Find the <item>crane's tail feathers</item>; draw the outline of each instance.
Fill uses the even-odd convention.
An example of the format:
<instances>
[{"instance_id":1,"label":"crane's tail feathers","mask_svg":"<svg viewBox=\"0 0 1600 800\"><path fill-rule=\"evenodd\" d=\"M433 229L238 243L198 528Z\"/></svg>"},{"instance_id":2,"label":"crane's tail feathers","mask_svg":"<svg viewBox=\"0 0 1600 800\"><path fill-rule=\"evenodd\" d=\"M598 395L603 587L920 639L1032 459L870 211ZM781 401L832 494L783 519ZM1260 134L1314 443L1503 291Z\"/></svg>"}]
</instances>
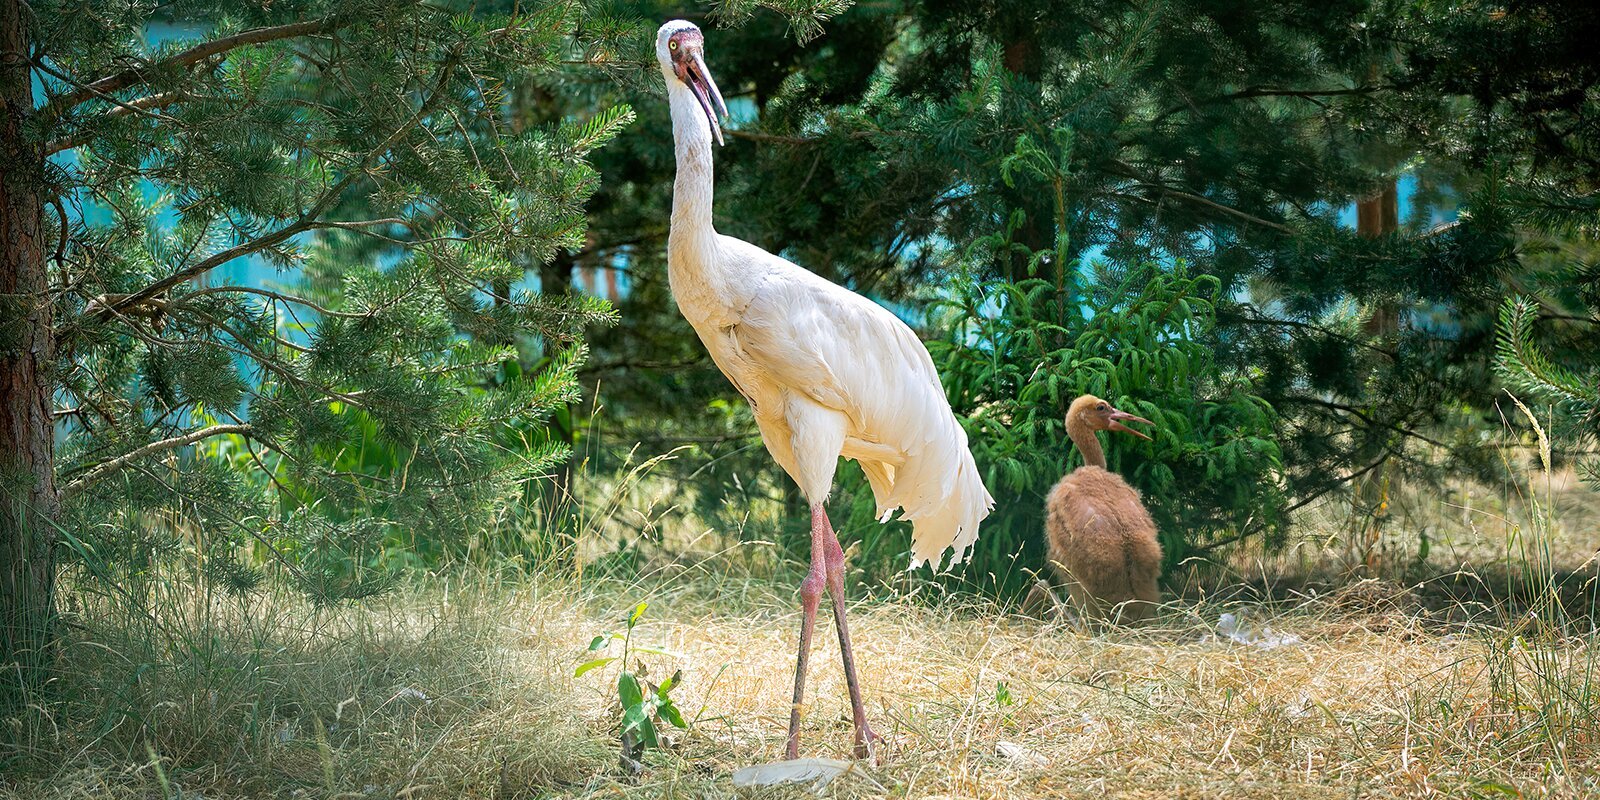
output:
<instances>
[{"instance_id":1,"label":"crane's tail feathers","mask_svg":"<svg viewBox=\"0 0 1600 800\"><path fill-rule=\"evenodd\" d=\"M866 460L859 461L873 493L876 505L876 518L881 523L887 522L896 509L891 499L893 493L895 470L893 466L882 462Z\"/></svg>"},{"instance_id":2,"label":"crane's tail feathers","mask_svg":"<svg viewBox=\"0 0 1600 800\"><path fill-rule=\"evenodd\" d=\"M950 421L955 436L931 437L925 451L916 454L898 469L887 498L874 486L880 512L887 506L889 514L897 506L904 509L904 516L913 522L912 558L910 568L914 570L924 563L932 563L936 569L942 566L946 549L953 551L949 562L952 566L965 560L977 538L980 524L993 508L994 502L984 485L968 448L965 433L951 417ZM879 520L886 520L888 513L882 513Z\"/></svg>"}]
</instances>

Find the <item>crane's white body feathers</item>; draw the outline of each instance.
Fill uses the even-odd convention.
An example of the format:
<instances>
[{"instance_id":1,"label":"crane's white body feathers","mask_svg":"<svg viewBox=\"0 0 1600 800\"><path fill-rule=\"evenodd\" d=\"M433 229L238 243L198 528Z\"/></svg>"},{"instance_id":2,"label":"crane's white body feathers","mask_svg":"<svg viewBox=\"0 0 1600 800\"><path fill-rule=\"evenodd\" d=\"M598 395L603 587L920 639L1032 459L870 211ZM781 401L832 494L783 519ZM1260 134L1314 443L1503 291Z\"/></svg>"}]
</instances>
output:
<instances>
[{"instance_id":1,"label":"crane's white body feathers","mask_svg":"<svg viewBox=\"0 0 1600 800\"><path fill-rule=\"evenodd\" d=\"M910 328L887 309L745 241L715 233L711 225L711 135L708 121L688 88L666 73L677 141L677 174L669 249L669 276L673 297L720 369L750 403L767 449L813 503L826 499L840 455L860 462L874 493L879 519L886 521L897 507L914 523L912 569L927 561L939 566L945 550L953 549L952 564L964 560L993 504L968 449L967 437L950 408L930 356Z\"/></svg>"}]
</instances>

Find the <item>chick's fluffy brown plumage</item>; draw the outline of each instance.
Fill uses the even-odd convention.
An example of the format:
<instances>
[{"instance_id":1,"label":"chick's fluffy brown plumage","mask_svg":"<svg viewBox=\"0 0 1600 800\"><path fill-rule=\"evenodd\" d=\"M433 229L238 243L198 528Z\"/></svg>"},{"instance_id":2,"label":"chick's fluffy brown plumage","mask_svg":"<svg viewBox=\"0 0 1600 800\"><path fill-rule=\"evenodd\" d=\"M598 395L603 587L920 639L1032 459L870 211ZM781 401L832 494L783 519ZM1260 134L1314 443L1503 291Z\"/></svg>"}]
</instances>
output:
<instances>
[{"instance_id":1,"label":"chick's fluffy brown plumage","mask_svg":"<svg viewBox=\"0 0 1600 800\"><path fill-rule=\"evenodd\" d=\"M1136 489L1108 469L1095 431L1110 430L1138 433L1120 424L1122 420L1148 421L1119 411L1098 398L1087 395L1074 402L1067 416L1067 431L1084 456L1086 464L1063 477L1050 492L1046 504L1047 549L1051 564L1066 584L1075 605L1086 615L1122 623L1141 621L1151 615L1161 600L1157 584L1162 556L1155 524Z\"/></svg>"}]
</instances>

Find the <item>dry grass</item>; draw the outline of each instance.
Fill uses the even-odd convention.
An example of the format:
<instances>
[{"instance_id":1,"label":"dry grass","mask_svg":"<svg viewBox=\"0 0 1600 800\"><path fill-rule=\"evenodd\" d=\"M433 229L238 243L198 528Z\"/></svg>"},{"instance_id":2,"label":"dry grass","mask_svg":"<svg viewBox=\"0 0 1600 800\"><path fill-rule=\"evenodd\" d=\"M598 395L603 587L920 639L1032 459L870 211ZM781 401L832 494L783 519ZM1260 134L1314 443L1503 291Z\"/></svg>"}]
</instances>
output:
<instances>
[{"instance_id":1,"label":"dry grass","mask_svg":"<svg viewBox=\"0 0 1600 800\"><path fill-rule=\"evenodd\" d=\"M1600 509L1593 495L1564 485L1537 498L1396 498L1422 510L1390 520L1375 543L1338 513L1305 515L1301 545L1270 557L1243 552L1176 577L1177 598L1146 628L1095 633L1015 615L979 601L864 587L851 617L870 714L890 745L880 764L842 778L822 793L835 797L1086 798L1600 797L1600 646L1594 537ZM774 551L755 542L717 553L701 536L640 579L601 574L505 578L481 571L448 572L356 608L316 609L275 591L246 603L194 597L184 581L154 582L137 598L68 591L69 636L52 691L22 718L0 721L0 797L54 800L89 798L397 798L804 797L803 787L735 790L729 775L739 767L782 758L798 618L793 565L773 567ZM685 674L676 702L693 723L633 777L618 771L616 666L573 677L590 640L642 600L651 605L635 640L672 651L640 657L650 675ZM825 621L819 628L803 741L806 754L847 758L852 734L836 645ZM1218 636L1217 620L1225 612L1300 638L1291 645L1265 649ZM1415 558L1416 531L1427 530L1435 553L1425 568Z\"/></svg>"},{"instance_id":2,"label":"dry grass","mask_svg":"<svg viewBox=\"0 0 1600 800\"><path fill-rule=\"evenodd\" d=\"M11 732L32 749L11 752L8 795L20 798L282 797L411 798L800 796L801 789L734 790L728 776L737 767L781 757L797 616L788 587L719 572L711 564L642 582L525 583L453 578L361 608L316 613L280 597L246 607L216 608L201 628L176 607L158 631L88 624L93 634L66 648L64 694L32 730ZM854 623L871 715L892 746L868 779L849 775L825 791L839 797L1290 797L1579 796L1600 794L1600 694L1595 636L1525 625L1441 623L1371 584L1269 612L1256 609L1254 623L1301 636L1299 644L1267 649L1219 639L1213 631L1222 606L1183 604L1144 630L1089 634L976 605L879 598L856 605ZM640 599L652 605L636 637L676 654L642 656L652 674L685 671L679 704L695 723L633 783L616 771L614 669L570 677L589 640ZM811 755L847 756L851 734L836 646L830 639L817 651L803 747ZM1025 748L1028 759L999 755L1001 741Z\"/></svg>"}]
</instances>

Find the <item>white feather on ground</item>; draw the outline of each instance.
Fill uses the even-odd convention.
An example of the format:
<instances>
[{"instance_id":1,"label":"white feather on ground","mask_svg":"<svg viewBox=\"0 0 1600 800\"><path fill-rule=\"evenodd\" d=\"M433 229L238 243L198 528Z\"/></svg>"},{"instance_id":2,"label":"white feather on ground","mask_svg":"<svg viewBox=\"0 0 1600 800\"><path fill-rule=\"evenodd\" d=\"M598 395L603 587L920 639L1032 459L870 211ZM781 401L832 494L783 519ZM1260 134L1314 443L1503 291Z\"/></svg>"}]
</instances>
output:
<instances>
[{"instance_id":1,"label":"white feather on ground","mask_svg":"<svg viewBox=\"0 0 1600 800\"><path fill-rule=\"evenodd\" d=\"M782 785L790 783L813 783L812 790L817 793L838 778L850 772L854 766L853 762L834 759L812 757L743 767L732 774L733 786L744 788Z\"/></svg>"}]
</instances>

